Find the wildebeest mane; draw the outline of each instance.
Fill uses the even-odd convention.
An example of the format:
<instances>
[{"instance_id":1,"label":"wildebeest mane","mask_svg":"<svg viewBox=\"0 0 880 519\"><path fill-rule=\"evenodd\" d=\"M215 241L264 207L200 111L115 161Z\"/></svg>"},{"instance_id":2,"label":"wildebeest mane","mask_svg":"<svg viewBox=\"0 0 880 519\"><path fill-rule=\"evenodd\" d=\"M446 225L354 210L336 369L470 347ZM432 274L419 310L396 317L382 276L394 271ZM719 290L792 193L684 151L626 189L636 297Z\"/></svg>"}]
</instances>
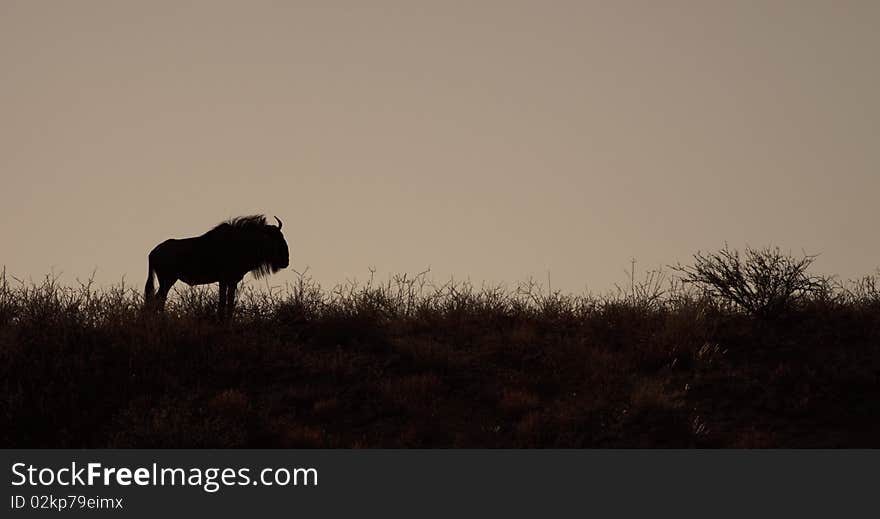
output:
<instances>
[{"instance_id":1,"label":"wildebeest mane","mask_svg":"<svg viewBox=\"0 0 880 519\"><path fill-rule=\"evenodd\" d=\"M267 225L265 215L250 215L248 216L242 216L228 219L215 226L212 231L222 229L248 231L246 230L262 229L263 226Z\"/></svg>"}]
</instances>

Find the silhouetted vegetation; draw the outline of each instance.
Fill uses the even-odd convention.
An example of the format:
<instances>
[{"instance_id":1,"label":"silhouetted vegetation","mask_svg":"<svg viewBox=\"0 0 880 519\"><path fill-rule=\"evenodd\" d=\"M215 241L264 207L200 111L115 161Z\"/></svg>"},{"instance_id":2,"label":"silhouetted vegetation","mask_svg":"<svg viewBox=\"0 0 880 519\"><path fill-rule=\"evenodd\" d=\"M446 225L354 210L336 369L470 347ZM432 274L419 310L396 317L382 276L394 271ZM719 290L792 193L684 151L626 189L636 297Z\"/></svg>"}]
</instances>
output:
<instances>
[{"instance_id":1,"label":"silhouetted vegetation","mask_svg":"<svg viewBox=\"0 0 880 519\"><path fill-rule=\"evenodd\" d=\"M761 317L773 317L790 310L792 306L805 298L811 293L825 289L828 280L809 274L808 270L816 257L805 254L798 258L784 253L778 248L769 247L762 249L747 248L742 258L739 252L725 247L719 251L706 253L699 252L694 255L694 264L690 266L676 266L675 270L683 274L683 281L697 285L710 295L732 302L753 315Z\"/></svg>"},{"instance_id":2,"label":"silhouetted vegetation","mask_svg":"<svg viewBox=\"0 0 880 519\"><path fill-rule=\"evenodd\" d=\"M876 275L846 283L824 282L801 285L809 262L789 264L786 255L746 254L744 264L730 250L718 256L698 256L689 281L708 283L709 291L655 271L608 296L570 295L547 291L533 281L516 287L474 287L467 283L429 284L425 275L395 277L386 283L346 284L325 291L307 278L280 290L242 290L234 321L221 324L215 317L215 290L178 290L163 316L143 313L141 295L123 286L97 291L89 283L67 288L49 276L42 283L22 283L3 275L0 279L0 436L4 447L875 447L880 446L880 297ZM728 267L743 269L751 291L761 292L755 259L770 261L770 272L792 272L797 283L766 295L736 296L738 279L724 281ZM710 276L720 268L722 284Z\"/></svg>"}]
</instances>

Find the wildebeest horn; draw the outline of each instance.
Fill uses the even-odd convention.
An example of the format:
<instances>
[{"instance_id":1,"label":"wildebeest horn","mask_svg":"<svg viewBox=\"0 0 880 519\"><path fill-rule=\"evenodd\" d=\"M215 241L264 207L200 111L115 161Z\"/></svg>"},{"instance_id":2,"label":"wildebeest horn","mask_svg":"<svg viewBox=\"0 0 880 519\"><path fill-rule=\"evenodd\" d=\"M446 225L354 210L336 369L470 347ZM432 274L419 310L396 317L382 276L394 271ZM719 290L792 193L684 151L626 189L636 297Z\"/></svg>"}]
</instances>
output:
<instances>
[{"instance_id":1,"label":"wildebeest horn","mask_svg":"<svg viewBox=\"0 0 880 519\"><path fill-rule=\"evenodd\" d=\"M278 223L278 229L280 230L282 226L282 223L280 219L276 216L274 216L274 217Z\"/></svg>"}]
</instances>

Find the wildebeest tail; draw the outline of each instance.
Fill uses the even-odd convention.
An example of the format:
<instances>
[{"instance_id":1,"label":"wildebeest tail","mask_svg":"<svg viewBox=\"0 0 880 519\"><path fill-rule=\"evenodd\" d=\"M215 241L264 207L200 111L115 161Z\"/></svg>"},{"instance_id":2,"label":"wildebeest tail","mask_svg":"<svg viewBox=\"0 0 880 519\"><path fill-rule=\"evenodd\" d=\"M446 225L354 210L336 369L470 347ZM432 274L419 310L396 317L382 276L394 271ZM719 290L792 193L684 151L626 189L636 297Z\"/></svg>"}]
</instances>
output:
<instances>
[{"instance_id":1,"label":"wildebeest tail","mask_svg":"<svg viewBox=\"0 0 880 519\"><path fill-rule=\"evenodd\" d=\"M148 276L146 282L145 288L144 295L145 302L149 302L153 298L155 294L154 281L155 274L155 270L152 264L152 259L150 259L148 269Z\"/></svg>"}]
</instances>

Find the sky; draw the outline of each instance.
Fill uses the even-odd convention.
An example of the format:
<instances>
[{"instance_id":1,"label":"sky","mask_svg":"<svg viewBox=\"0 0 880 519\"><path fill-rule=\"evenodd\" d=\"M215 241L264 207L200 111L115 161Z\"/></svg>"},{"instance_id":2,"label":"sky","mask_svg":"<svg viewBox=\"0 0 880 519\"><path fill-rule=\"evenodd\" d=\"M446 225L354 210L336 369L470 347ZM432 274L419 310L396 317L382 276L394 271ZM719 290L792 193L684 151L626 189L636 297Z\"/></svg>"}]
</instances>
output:
<instances>
[{"instance_id":1,"label":"sky","mask_svg":"<svg viewBox=\"0 0 880 519\"><path fill-rule=\"evenodd\" d=\"M148 252L165 238L196 236L228 217L259 212L280 217L291 249L292 267L268 280L282 285L304 270L323 285L377 276L431 269L432 279L514 284L532 277L564 291L605 291L626 280L633 257L638 271L688 260L697 250L768 245L819 254L815 270L851 279L880 268L877 196L880 191L880 1L626 1L240 2L0 1L0 262L11 275L38 280L51 271L70 281L94 274L98 283L144 284Z\"/></svg>"}]
</instances>

